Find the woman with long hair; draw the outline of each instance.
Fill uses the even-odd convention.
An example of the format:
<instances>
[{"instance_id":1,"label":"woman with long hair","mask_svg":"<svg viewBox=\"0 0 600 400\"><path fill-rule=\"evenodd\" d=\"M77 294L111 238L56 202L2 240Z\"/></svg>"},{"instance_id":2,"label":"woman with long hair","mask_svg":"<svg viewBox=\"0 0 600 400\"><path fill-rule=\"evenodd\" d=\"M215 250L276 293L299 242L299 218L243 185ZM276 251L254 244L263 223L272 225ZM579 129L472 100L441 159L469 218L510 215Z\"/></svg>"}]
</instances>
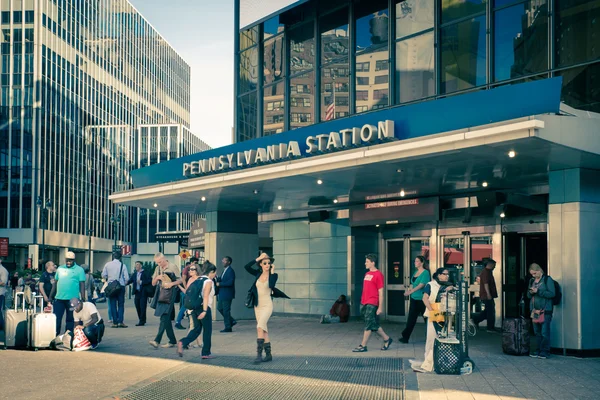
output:
<instances>
[{"instance_id":1,"label":"woman with long hair","mask_svg":"<svg viewBox=\"0 0 600 400\"><path fill-rule=\"evenodd\" d=\"M278 278L278 274L274 272L273 259L264 252L259 257L245 265L245 270L256 278L250 290L254 293L254 308L257 325L257 356L254 362L256 363L272 361L271 346L267 323L273 311L272 293ZM265 358L262 357L263 348L265 352ZM258 270L253 266L258 265Z\"/></svg>"},{"instance_id":2,"label":"woman with long hair","mask_svg":"<svg viewBox=\"0 0 600 400\"><path fill-rule=\"evenodd\" d=\"M160 318L160 323L157 335L154 340L148 342L155 349L159 347L163 335L166 331L169 343L160 346L164 348L174 347L177 342L173 329L170 315L174 313L174 306L177 296L178 286L182 281L178 267L168 261L166 257L161 253L157 253L154 258L155 262L158 264L153 274L152 285L157 287L151 306L155 311L154 315Z\"/></svg>"},{"instance_id":3,"label":"woman with long hair","mask_svg":"<svg viewBox=\"0 0 600 400\"><path fill-rule=\"evenodd\" d=\"M198 267L194 264L190 265L189 272L190 276L186 291L187 302L193 301L194 294L202 293L202 302L198 302L197 306L192 309L190 321L193 321L193 328L188 336L179 341L177 352L183 358L183 350L188 347L190 343L197 339L202 332L203 336L202 359L212 359L211 352L212 318L212 308L215 292L213 280L216 274L217 267L208 261L205 261L202 266L202 276L198 275Z\"/></svg>"},{"instance_id":4,"label":"woman with long hair","mask_svg":"<svg viewBox=\"0 0 600 400\"><path fill-rule=\"evenodd\" d=\"M410 300L408 317L406 325L399 340L402 343L408 343L416 323L419 316L422 316L425 311L425 305L423 302L423 297L425 285L430 282L431 278L429 270L425 263L425 258L419 255L415 257L414 264L416 269L411 278L411 288L404 292L404 296L410 296Z\"/></svg>"},{"instance_id":5,"label":"woman with long hair","mask_svg":"<svg viewBox=\"0 0 600 400\"><path fill-rule=\"evenodd\" d=\"M536 358L545 359L549 356L550 350L551 329L550 328L553 312L553 299L556 294L554 282L550 276L546 275L540 265L534 263L529 266L529 271L532 276L528 286L527 296L530 300L530 306L533 326L537 341L537 351L530 354L530 357Z\"/></svg>"},{"instance_id":6,"label":"woman with long hair","mask_svg":"<svg viewBox=\"0 0 600 400\"><path fill-rule=\"evenodd\" d=\"M440 311L433 306L434 302L439 304L442 294L455 289L449 281L449 273L447 268L440 268L434 273L433 278L425 287L422 300L426 308L424 316L427 320L427 337L425 349L425 359L420 367L413 366L413 369L418 372L431 372L433 369L433 354L435 338L437 337L437 329L435 328L433 320L434 314L439 314Z\"/></svg>"}]
</instances>

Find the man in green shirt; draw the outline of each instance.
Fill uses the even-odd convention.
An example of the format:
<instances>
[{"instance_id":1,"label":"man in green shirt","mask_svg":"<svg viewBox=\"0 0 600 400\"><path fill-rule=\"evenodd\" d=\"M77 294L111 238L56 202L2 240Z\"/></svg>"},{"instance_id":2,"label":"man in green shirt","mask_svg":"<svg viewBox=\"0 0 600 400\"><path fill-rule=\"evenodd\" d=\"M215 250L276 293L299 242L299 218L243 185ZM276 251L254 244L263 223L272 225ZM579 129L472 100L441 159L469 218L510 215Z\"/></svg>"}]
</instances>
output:
<instances>
[{"instance_id":1,"label":"man in green shirt","mask_svg":"<svg viewBox=\"0 0 600 400\"><path fill-rule=\"evenodd\" d=\"M73 298L78 298L85 302L85 270L75 263L75 254L70 251L66 253L66 260L65 264L58 267L55 276L55 280L53 284L51 298L53 301L54 314L56 315L56 334L61 334L61 325L63 316L66 312L66 330L73 331L74 323L73 312L69 310L71 309L70 300Z\"/></svg>"}]
</instances>

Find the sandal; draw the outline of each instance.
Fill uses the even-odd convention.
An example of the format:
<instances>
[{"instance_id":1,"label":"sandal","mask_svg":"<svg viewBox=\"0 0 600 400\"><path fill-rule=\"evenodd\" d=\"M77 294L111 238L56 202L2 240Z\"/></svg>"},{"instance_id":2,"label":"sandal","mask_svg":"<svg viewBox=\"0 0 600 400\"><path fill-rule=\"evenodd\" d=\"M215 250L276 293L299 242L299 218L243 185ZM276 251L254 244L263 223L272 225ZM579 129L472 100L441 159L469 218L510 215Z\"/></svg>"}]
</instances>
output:
<instances>
[{"instance_id":1,"label":"sandal","mask_svg":"<svg viewBox=\"0 0 600 400\"><path fill-rule=\"evenodd\" d=\"M393 341L393 340L390 336L389 339L386 341L384 341L384 344L382 348L380 349L383 351L388 350L390 346Z\"/></svg>"},{"instance_id":2,"label":"sandal","mask_svg":"<svg viewBox=\"0 0 600 400\"><path fill-rule=\"evenodd\" d=\"M355 352L366 352L368 351L366 346L359 345L359 346L351 351Z\"/></svg>"}]
</instances>

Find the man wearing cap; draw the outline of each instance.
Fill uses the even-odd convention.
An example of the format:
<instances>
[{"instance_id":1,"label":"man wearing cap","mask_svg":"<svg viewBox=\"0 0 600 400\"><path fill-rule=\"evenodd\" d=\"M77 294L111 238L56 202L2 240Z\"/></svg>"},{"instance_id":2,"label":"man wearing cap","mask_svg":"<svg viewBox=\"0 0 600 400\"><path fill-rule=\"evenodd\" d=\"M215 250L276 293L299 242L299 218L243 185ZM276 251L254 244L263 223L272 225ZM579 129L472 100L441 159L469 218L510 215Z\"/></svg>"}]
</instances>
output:
<instances>
[{"instance_id":1,"label":"man wearing cap","mask_svg":"<svg viewBox=\"0 0 600 400\"><path fill-rule=\"evenodd\" d=\"M92 346L92 349L95 349L101 341L104 334L104 323L95 305L90 302L84 302L76 298L70 299L70 311L72 311L75 324L75 330L82 329L87 338Z\"/></svg>"},{"instance_id":2,"label":"man wearing cap","mask_svg":"<svg viewBox=\"0 0 600 400\"><path fill-rule=\"evenodd\" d=\"M75 254L70 251L66 253L66 260L65 265L58 266L52 288L52 292L50 298L54 299L53 307L56 318L56 329L57 335L61 333L61 325L63 316L66 312L66 330L73 331L74 326L73 313L70 309L70 300L73 298L85 299L85 273L83 269L75 263Z\"/></svg>"},{"instance_id":3,"label":"man wearing cap","mask_svg":"<svg viewBox=\"0 0 600 400\"><path fill-rule=\"evenodd\" d=\"M113 260L105 264L104 268L102 272L102 276L108 283L117 280L122 288L117 294L107 299L110 303L112 314L110 317L113 322L112 328L128 328L124 323L125 287L129 279L129 274L126 267L121 260L122 255L120 250L113 252Z\"/></svg>"}]
</instances>

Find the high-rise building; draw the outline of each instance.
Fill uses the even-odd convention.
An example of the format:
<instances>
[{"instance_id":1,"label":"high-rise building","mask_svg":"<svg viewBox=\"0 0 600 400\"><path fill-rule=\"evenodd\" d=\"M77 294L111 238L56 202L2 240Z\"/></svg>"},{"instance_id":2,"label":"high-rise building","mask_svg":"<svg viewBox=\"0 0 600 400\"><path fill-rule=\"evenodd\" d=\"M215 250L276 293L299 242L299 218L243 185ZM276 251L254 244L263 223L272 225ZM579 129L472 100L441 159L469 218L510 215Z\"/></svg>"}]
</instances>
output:
<instances>
[{"instance_id":1,"label":"high-rise building","mask_svg":"<svg viewBox=\"0 0 600 400\"><path fill-rule=\"evenodd\" d=\"M153 157L162 158L161 151L179 156L205 150L207 146L189 133L190 115L190 66L127 0L0 0L1 15L0 162L0 236L10 238L10 253L5 262L22 267L27 263L37 265L38 257L62 262L67 249L76 251L78 262L88 262L87 247L96 252L95 261L102 262L114 244L135 246L139 233L137 208L115 206L107 199L110 193L131 188L130 172ZM188 220L165 214L165 220L181 222ZM150 134L140 133L140 126L150 126ZM172 147L166 149L160 146L164 140ZM146 151L141 151L145 142L151 146ZM161 136L164 129L169 131L168 136Z\"/></svg>"}]
</instances>

